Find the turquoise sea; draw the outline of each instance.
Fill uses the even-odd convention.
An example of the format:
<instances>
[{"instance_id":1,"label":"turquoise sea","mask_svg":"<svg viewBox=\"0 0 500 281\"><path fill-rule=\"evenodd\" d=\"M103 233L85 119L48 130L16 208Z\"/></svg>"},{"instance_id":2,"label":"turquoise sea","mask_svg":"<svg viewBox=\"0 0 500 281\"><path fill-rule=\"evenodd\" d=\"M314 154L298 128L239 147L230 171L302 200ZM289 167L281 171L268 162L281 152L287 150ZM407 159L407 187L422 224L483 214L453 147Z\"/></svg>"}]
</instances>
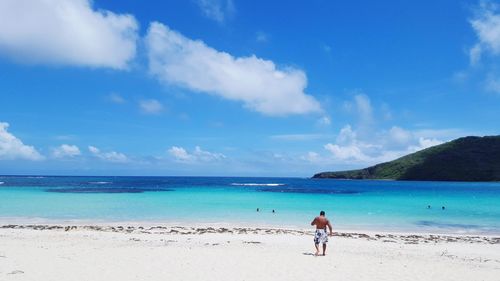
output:
<instances>
[{"instance_id":1,"label":"turquoise sea","mask_svg":"<svg viewBox=\"0 0 500 281\"><path fill-rule=\"evenodd\" d=\"M449 233L500 234L500 183L430 182L395 181L360 181L294 178L241 178L219 177L76 177L54 176L0 176L0 221L8 222L51 221L59 222L78 221L89 221L107 222L140 221L191 224L202 223L233 223L239 225L258 225L307 228L313 217L323 209L337 230L377 230Z\"/></svg>"}]
</instances>

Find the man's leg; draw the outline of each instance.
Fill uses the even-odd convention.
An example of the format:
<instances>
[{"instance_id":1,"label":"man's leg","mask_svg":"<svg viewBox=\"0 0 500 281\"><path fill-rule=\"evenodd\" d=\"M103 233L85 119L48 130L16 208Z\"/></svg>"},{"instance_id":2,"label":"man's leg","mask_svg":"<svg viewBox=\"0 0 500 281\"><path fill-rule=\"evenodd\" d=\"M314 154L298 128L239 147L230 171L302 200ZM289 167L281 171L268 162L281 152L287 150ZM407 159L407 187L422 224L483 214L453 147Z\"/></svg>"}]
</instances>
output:
<instances>
[{"instance_id":1,"label":"man's leg","mask_svg":"<svg viewBox=\"0 0 500 281\"><path fill-rule=\"evenodd\" d=\"M315 254L316 256L319 255L319 250L320 252L319 248L319 244L315 244L316 252Z\"/></svg>"},{"instance_id":2,"label":"man's leg","mask_svg":"<svg viewBox=\"0 0 500 281\"><path fill-rule=\"evenodd\" d=\"M323 256L325 256L327 245L326 243L323 243Z\"/></svg>"}]
</instances>

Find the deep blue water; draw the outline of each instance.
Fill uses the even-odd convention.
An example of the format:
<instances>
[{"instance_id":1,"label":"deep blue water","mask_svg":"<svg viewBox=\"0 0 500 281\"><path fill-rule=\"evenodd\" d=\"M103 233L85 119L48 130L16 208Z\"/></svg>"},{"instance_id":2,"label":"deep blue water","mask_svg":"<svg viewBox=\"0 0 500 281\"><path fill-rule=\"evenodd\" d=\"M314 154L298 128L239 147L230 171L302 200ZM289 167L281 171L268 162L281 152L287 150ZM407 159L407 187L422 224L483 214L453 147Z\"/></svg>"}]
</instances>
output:
<instances>
[{"instance_id":1,"label":"deep blue water","mask_svg":"<svg viewBox=\"0 0 500 281\"><path fill-rule=\"evenodd\" d=\"M307 227L312 218L322 210L326 212L337 229L393 230L429 232L476 233L489 233L500 234L500 183L428 182L392 181L360 181L289 178L237 178L215 177L78 177L0 176L0 221L35 221L44 220L65 221L82 220L105 221L137 221L174 222L193 224L198 222Z\"/></svg>"}]
</instances>

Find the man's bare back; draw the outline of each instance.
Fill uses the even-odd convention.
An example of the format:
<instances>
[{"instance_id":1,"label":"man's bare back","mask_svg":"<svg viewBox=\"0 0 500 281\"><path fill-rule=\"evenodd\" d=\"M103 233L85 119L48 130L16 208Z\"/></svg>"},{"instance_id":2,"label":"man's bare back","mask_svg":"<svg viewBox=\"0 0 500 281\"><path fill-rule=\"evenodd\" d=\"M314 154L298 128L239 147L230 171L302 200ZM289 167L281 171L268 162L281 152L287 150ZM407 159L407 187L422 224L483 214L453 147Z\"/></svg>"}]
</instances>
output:
<instances>
[{"instance_id":1,"label":"man's bare back","mask_svg":"<svg viewBox=\"0 0 500 281\"><path fill-rule=\"evenodd\" d=\"M314 218L314 219L311 223L311 225L316 226L316 230L314 238L314 242L316 250L316 251L315 255L319 255L320 250L319 248L319 244L322 244L323 252L323 257L326 253L326 244L328 241L327 226L329 231L330 235L333 235L333 230L331 225L329 221L325 216L325 212L321 211L319 216Z\"/></svg>"},{"instance_id":2,"label":"man's bare back","mask_svg":"<svg viewBox=\"0 0 500 281\"><path fill-rule=\"evenodd\" d=\"M316 229L326 229L327 227L328 226L331 234L332 230L332 227L328 219L324 216L319 216L315 218L311 224L316 226Z\"/></svg>"}]
</instances>

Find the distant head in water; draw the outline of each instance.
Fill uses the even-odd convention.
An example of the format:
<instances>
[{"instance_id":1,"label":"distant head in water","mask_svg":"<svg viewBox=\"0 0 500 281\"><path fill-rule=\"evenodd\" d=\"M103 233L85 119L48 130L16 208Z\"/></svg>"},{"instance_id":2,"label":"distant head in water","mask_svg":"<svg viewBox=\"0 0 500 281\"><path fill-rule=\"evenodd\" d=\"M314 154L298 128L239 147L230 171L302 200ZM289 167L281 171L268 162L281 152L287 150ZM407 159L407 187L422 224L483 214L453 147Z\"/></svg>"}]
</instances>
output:
<instances>
[{"instance_id":1,"label":"distant head in water","mask_svg":"<svg viewBox=\"0 0 500 281\"><path fill-rule=\"evenodd\" d=\"M325 216L325 212L324 211L320 211L320 216Z\"/></svg>"}]
</instances>

